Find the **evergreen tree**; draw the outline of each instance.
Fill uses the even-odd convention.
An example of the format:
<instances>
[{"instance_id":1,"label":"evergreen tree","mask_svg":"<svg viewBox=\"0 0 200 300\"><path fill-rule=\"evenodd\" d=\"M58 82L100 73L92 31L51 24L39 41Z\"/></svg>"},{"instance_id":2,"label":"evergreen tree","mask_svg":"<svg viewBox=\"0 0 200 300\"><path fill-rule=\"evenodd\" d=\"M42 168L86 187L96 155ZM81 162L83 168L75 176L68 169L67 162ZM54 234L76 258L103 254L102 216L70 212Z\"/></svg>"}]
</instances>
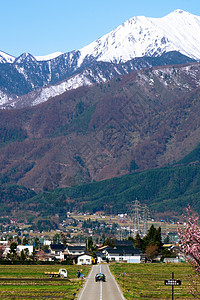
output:
<instances>
[{"instance_id":1,"label":"evergreen tree","mask_svg":"<svg viewBox=\"0 0 200 300\"><path fill-rule=\"evenodd\" d=\"M92 237L88 237L87 240L87 250L93 250L93 242Z\"/></svg>"},{"instance_id":2,"label":"evergreen tree","mask_svg":"<svg viewBox=\"0 0 200 300\"><path fill-rule=\"evenodd\" d=\"M151 226L147 234L143 239L143 241L142 250L145 251L148 246L151 245L155 245L157 246L159 251L162 249L162 245L163 245L161 237L161 230L160 226L157 230L154 226L155 225L151 225Z\"/></svg>"},{"instance_id":3,"label":"evergreen tree","mask_svg":"<svg viewBox=\"0 0 200 300\"><path fill-rule=\"evenodd\" d=\"M56 233L53 238L53 244L60 244L61 240L60 234Z\"/></svg>"},{"instance_id":4,"label":"evergreen tree","mask_svg":"<svg viewBox=\"0 0 200 300\"><path fill-rule=\"evenodd\" d=\"M134 240L133 239L133 244L136 249L142 249L143 245L143 240L140 236L139 233L137 233Z\"/></svg>"},{"instance_id":5,"label":"evergreen tree","mask_svg":"<svg viewBox=\"0 0 200 300\"><path fill-rule=\"evenodd\" d=\"M103 243L104 247L106 245L112 248L114 248L115 244L114 240L109 238L106 238L105 242Z\"/></svg>"},{"instance_id":6,"label":"evergreen tree","mask_svg":"<svg viewBox=\"0 0 200 300\"><path fill-rule=\"evenodd\" d=\"M40 247L40 242L38 237L36 237L34 241L34 247L37 251Z\"/></svg>"},{"instance_id":7,"label":"evergreen tree","mask_svg":"<svg viewBox=\"0 0 200 300\"><path fill-rule=\"evenodd\" d=\"M164 243L167 244L171 243L170 242L169 236L168 234L164 240Z\"/></svg>"},{"instance_id":8,"label":"evergreen tree","mask_svg":"<svg viewBox=\"0 0 200 300\"><path fill-rule=\"evenodd\" d=\"M161 227L160 227L155 231L154 235L153 242L157 245L159 250L163 249L162 248L163 242L162 244L161 231Z\"/></svg>"},{"instance_id":9,"label":"evergreen tree","mask_svg":"<svg viewBox=\"0 0 200 300\"><path fill-rule=\"evenodd\" d=\"M28 244L29 242L28 238L24 237L23 240L22 245L24 245L24 246Z\"/></svg>"},{"instance_id":10,"label":"evergreen tree","mask_svg":"<svg viewBox=\"0 0 200 300\"><path fill-rule=\"evenodd\" d=\"M23 249L20 254L20 261L23 262L25 261L26 257Z\"/></svg>"},{"instance_id":11,"label":"evergreen tree","mask_svg":"<svg viewBox=\"0 0 200 300\"><path fill-rule=\"evenodd\" d=\"M16 242L12 242L10 246L10 250L7 255L7 258L13 262L13 261L17 260L18 256L17 255L17 244Z\"/></svg>"}]
</instances>

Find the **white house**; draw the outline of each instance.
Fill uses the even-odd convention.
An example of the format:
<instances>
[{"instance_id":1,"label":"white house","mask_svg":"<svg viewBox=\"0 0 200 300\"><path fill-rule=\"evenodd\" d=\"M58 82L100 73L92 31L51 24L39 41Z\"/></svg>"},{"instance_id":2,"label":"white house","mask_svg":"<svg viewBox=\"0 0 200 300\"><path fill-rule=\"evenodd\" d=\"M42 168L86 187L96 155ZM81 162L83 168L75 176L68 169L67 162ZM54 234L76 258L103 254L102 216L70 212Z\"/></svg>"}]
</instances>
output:
<instances>
[{"instance_id":1,"label":"white house","mask_svg":"<svg viewBox=\"0 0 200 300\"><path fill-rule=\"evenodd\" d=\"M77 264L80 265L91 265L92 263L93 257L91 255L85 254L81 254L83 255L79 255L77 259Z\"/></svg>"},{"instance_id":2,"label":"white house","mask_svg":"<svg viewBox=\"0 0 200 300\"><path fill-rule=\"evenodd\" d=\"M143 255L141 251L137 249L133 248L129 249L115 249L109 248L104 251L106 258L110 261L122 262L133 263L139 263L142 261Z\"/></svg>"},{"instance_id":3,"label":"white house","mask_svg":"<svg viewBox=\"0 0 200 300\"><path fill-rule=\"evenodd\" d=\"M28 255L32 255L33 253L33 245L17 245L17 253L19 256L22 250L25 251L23 250L28 249Z\"/></svg>"},{"instance_id":4,"label":"white house","mask_svg":"<svg viewBox=\"0 0 200 300\"><path fill-rule=\"evenodd\" d=\"M50 247L51 254L55 256L54 257L58 260L62 260L60 261L64 260L65 249L65 245L63 244L51 244Z\"/></svg>"}]
</instances>

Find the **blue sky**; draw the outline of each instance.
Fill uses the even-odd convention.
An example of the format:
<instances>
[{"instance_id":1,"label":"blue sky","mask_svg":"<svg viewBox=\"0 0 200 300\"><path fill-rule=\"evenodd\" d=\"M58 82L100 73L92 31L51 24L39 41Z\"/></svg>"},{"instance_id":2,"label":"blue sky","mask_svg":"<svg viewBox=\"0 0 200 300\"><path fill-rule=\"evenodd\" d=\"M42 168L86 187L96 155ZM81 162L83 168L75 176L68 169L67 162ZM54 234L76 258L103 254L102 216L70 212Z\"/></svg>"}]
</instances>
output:
<instances>
[{"instance_id":1,"label":"blue sky","mask_svg":"<svg viewBox=\"0 0 200 300\"><path fill-rule=\"evenodd\" d=\"M0 5L1 16L0 21L0 50L8 53L12 55L17 56L24 52L28 52L34 55L46 55L57 51L66 52L79 49L107 33L130 18L135 16L144 15L148 17L162 17L176 9L181 9L189 12L193 14L200 15L200 0L168 0L164 1L151 0L95 0L39 0L1 0Z\"/></svg>"}]
</instances>

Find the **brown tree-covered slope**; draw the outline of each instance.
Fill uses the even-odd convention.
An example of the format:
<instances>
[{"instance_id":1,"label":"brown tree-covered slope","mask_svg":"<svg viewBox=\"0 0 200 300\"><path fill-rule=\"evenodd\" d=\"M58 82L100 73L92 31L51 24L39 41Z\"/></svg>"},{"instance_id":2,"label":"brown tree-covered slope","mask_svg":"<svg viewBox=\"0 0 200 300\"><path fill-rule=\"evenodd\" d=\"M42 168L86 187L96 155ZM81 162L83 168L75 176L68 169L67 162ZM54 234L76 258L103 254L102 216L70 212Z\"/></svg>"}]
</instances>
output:
<instances>
[{"instance_id":1,"label":"brown tree-covered slope","mask_svg":"<svg viewBox=\"0 0 200 300\"><path fill-rule=\"evenodd\" d=\"M187 65L177 66L156 67L131 73L122 77L118 77L105 84L97 84L92 87L84 87L67 92L60 96L51 99L47 102L32 108L17 110L0 110L0 178L2 183L16 183L36 190L36 191L68 186L85 182L97 181L118 176L132 172L168 165L178 161L197 146L200 140L200 63L192 63Z\"/></svg>"}]
</instances>

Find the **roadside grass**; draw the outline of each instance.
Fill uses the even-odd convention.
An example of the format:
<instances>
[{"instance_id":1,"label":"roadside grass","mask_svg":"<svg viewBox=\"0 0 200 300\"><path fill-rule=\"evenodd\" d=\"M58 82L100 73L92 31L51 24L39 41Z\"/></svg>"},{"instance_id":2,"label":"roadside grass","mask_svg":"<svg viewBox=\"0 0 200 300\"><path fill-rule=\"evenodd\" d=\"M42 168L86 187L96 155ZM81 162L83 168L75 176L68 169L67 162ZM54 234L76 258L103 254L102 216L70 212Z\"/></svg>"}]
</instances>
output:
<instances>
[{"instance_id":1,"label":"roadside grass","mask_svg":"<svg viewBox=\"0 0 200 300\"><path fill-rule=\"evenodd\" d=\"M188 263L172 264L133 264L119 263L115 263L110 265L110 269L117 281L120 286L126 300L133 299L172 299L172 286L165 286L164 281L172 278L172 272L174 272L174 278L182 280L181 286L174 286L174 299L194 299L194 297L189 293L190 285L189 275L194 274L192 267Z\"/></svg>"},{"instance_id":2,"label":"roadside grass","mask_svg":"<svg viewBox=\"0 0 200 300\"><path fill-rule=\"evenodd\" d=\"M76 297L82 287L84 283L84 280L77 279L76 273L81 267L83 271L82 273L87 276L91 266L85 266L69 265L66 266L56 265L0 265L0 299L49 299L76 299ZM57 272L60 268L66 268L68 272L68 279L64 279L62 280L58 279L53 280L48 278L43 272Z\"/></svg>"}]
</instances>

